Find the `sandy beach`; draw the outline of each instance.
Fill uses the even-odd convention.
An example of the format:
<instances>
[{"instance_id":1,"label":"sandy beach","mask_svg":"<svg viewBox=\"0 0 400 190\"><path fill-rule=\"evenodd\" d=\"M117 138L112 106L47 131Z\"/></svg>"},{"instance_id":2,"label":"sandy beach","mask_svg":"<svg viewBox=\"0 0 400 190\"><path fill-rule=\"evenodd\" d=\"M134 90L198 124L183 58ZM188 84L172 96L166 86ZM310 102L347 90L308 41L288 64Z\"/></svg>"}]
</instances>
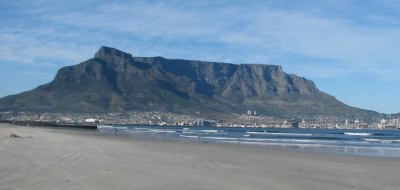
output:
<instances>
[{"instance_id":1,"label":"sandy beach","mask_svg":"<svg viewBox=\"0 0 400 190\"><path fill-rule=\"evenodd\" d=\"M222 189L230 190L259 189L311 190L316 189L360 189L364 190L375 189L379 190L400 189L400 159L346 156L317 153L310 153L269 148L255 148L244 146L187 142L173 142L109 136L100 135L92 131L62 130L58 129L18 127L0 123L0 190L23 189L97 189L124 189L153 190L158 189L169 190L188 190L197 189L201 190ZM10 134L16 134L21 138L11 138Z\"/></svg>"}]
</instances>

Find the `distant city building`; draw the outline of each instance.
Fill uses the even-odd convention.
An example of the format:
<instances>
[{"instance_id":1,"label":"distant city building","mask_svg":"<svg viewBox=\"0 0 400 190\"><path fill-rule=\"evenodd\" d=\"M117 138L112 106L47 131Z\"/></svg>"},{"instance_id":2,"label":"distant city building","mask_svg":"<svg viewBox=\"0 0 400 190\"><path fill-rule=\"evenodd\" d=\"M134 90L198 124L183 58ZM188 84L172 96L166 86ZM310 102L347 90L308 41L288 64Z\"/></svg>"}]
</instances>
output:
<instances>
[{"instance_id":1,"label":"distant city building","mask_svg":"<svg viewBox=\"0 0 400 190\"><path fill-rule=\"evenodd\" d=\"M196 121L196 125L199 126L204 126L204 119L200 118L202 119L197 119Z\"/></svg>"},{"instance_id":2,"label":"distant city building","mask_svg":"<svg viewBox=\"0 0 400 190\"><path fill-rule=\"evenodd\" d=\"M397 127L398 129L400 126L400 120L398 117L397 119L393 119L391 120L391 124Z\"/></svg>"},{"instance_id":3,"label":"distant city building","mask_svg":"<svg viewBox=\"0 0 400 190\"><path fill-rule=\"evenodd\" d=\"M390 119L387 126L386 124L384 128L389 129L400 129L400 119L398 118L396 119Z\"/></svg>"},{"instance_id":4,"label":"distant city building","mask_svg":"<svg viewBox=\"0 0 400 190\"><path fill-rule=\"evenodd\" d=\"M99 122L97 120L92 118L85 119L85 122L88 123L94 123Z\"/></svg>"},{"instance_id":5,"label":"distant city building","mask_svg":"<svg viewBox=\"0 0 400 190\"><path fill-rule=\"evenodd\" d=\"M291 127L294 128L299 128L299 122L291 122Z\"/></svg>"}]
</instances>

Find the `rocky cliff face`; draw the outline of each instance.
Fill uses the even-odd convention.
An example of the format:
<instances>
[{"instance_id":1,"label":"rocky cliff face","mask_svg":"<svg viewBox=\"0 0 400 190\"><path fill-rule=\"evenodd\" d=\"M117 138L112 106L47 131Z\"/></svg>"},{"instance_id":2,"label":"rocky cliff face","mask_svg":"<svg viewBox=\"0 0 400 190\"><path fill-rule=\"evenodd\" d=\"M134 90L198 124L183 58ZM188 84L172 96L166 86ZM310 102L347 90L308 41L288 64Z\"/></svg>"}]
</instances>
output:
<instances>
[{"instance_id":1,"label":"rocky cliff face","mask_svg":"<svg viewBox=\"0 0 400 190\"><path fill-rule=\"evenodd\" d=\"M368 114L369 112L347 106L331 96L319 91L310 80L283 72L282 67L273 65L249 64L238 65L226 63L208 62L173 59L167 59L160 57L134 57L130 54L110 47L101 47L93 58L74 66L65 67L59 70L53 81L30 91L15 95L6 97L0 100L0 109L5 110L67 111L83 112L140 111L201 112L206 113L245 113L247 109L255 110L259 113L274 115L337 114Z\"/></svg>"}]
</instances>

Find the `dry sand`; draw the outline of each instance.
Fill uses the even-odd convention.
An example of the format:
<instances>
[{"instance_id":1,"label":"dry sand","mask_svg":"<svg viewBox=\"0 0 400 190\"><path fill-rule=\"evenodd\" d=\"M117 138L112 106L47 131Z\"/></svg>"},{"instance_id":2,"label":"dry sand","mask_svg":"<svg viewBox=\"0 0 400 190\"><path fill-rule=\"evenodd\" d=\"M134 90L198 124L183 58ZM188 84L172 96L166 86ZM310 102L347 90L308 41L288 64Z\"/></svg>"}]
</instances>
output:
<instances>
[{"instance_id":1,"label":"dry sand","mask_svg":"<svg viewBox=\"0 0 400 190\"><path fill-rule=\"evenodd\" d=\"M400 159L356 157L280 150L265 148L253 148L244 146L182 142L166 142L151 140L120 138L99 135L95 132L82 132L41 128L16 127L0 123L0 190L17 189L93 189L97 190L106 189L169 190L187 190L196 189L201 190L216 189L236 190L264 189L279 190L302 189L307 190L320 189L324 190L335 189L357 189L368 190L400 189ZM13 133L23 138L10 138Z\"/></svg>"}]
</instances>

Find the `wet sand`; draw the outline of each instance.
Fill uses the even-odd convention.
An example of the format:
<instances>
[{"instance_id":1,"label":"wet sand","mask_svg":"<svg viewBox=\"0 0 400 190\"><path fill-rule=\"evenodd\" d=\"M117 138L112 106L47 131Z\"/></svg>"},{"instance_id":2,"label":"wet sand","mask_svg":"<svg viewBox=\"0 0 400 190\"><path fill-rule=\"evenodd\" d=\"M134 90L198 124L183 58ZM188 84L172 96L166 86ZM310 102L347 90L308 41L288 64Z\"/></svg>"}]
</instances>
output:
<instances>
[{"instance_id":1,"label":"wet sand","mask_svg":"<svg viewBox=\"0 0 400 190\"><path fill-rule=\"evenodd\" d=\"M317 153L310 153L269 148L255 148L246 146L187 142L158 141L139 138L129 138L101 135L93 131L59 130L44 128L33 128L12 126L5 124L0 124L0 190L17 189L100 189L177 190L188 190L197 189L201 190L222 189L230 190L271 189L277 190L302 189L306 190L321 189L360 189L364 190L373 189L400 189L400 159L346 156ZM15 134L21 138L11 138L10 134Z\"/></svg>"}]
</instances>

